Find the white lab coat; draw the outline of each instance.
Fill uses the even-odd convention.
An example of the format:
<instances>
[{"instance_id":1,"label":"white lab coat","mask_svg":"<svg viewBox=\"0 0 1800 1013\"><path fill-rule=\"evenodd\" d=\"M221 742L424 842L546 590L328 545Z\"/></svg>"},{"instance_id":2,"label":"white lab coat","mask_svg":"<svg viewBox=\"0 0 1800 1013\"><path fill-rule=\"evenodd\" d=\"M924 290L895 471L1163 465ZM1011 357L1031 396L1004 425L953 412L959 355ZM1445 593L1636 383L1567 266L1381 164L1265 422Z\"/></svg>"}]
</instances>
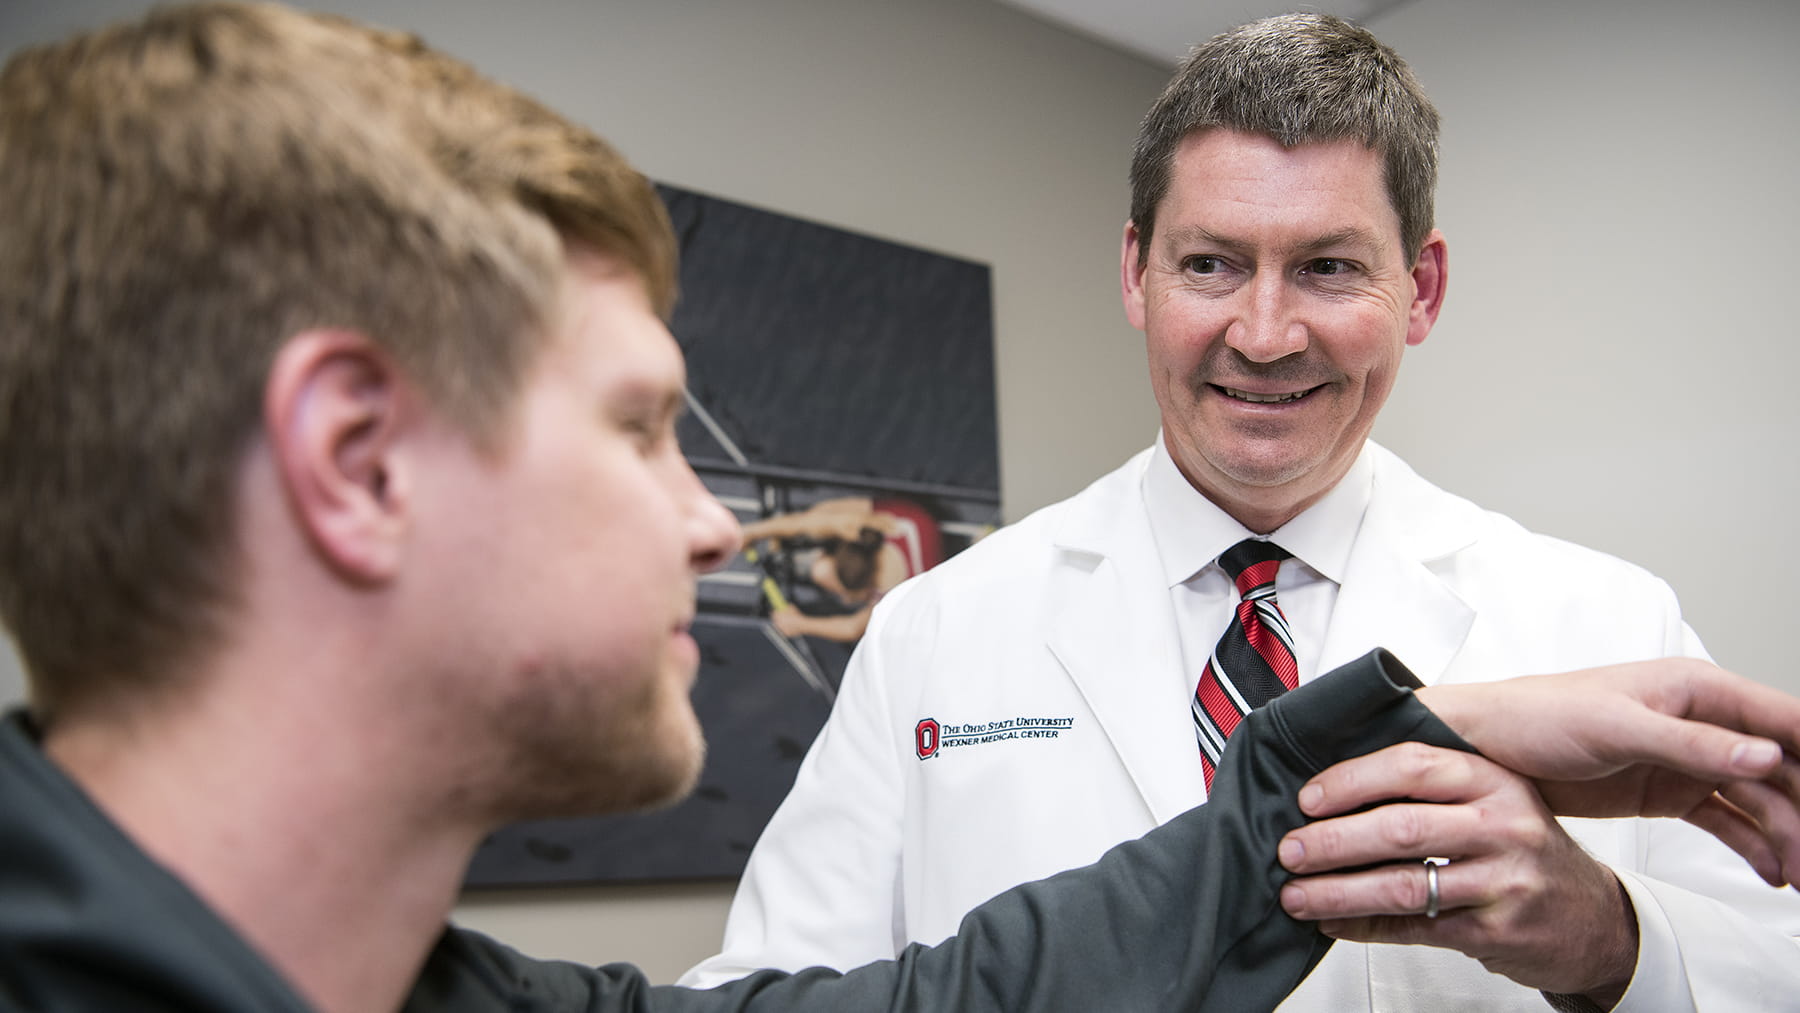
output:
<instances>
[{"instance_id":1,"label":"white lab coat","mask_svg":"<svg viewBox=\"0 0 1800 1013\"><path fill-rule=\"evenodd\" d=\"M691 971L684 984L714 983L758 967L851 966L893 954L909 940L936 941L952 933L967 909L1008 886L1083 864L1205 799L1188 702L1194 676L1181 662L1171 600L1155 551L1140 490L1148 450L1076 496L1038 512L895 590L878 607L829 720L753 854L728 921L724 952ZM1396 457L1372 443L1373 495L1349 559L1317 669L1323 673L1378 646L1389 648L1427 685L1566 670L1674 654L1705 656L1665 583L1621 560L1536 534L1426 483ZM1640 965L1621 1010L1800 1010L1800 893L1771 890L1723 846L1679 821L1566 821L1576 837L1619 872L1640 917ZM1544 999L1451 950L1338 943L1282 1010L1544 1010Z\"/></svg>"}]
</instances>

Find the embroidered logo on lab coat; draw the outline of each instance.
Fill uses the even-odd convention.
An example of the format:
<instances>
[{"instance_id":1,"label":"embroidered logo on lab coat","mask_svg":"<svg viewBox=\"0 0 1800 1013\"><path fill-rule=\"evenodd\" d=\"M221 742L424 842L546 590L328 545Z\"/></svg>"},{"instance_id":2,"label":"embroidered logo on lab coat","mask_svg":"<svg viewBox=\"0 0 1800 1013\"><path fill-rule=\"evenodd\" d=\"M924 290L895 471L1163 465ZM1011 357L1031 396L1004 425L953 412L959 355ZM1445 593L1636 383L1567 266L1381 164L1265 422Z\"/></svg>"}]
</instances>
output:
<instances>
[{"instance_id":1,"label":"embroidered logo on lab coat","mask_svg":"<svg viewBox=\"0 0 1800 1013\"><path fill-rule=\"evenodd\" d=\"M915 726L915 744L918 757L922 760L934 758L942 750L1020 740L1055 739L1072 727L1075 718L1025 717L1021 716L982 722L960 723L943 723L931 718L922 719Z\"/></svg>"}]
</instances>

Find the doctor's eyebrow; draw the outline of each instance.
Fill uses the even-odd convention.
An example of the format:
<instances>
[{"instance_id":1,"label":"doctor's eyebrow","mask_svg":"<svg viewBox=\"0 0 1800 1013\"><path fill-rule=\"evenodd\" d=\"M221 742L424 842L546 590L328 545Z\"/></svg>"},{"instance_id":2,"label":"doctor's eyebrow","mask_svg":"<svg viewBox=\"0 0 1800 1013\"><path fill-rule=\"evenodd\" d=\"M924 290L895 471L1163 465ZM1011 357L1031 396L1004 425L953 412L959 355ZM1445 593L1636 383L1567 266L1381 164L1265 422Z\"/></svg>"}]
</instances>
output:
<instances>
[{"instance_id":1,"label":"doctor's eyebrow","mask_svg":"<svg viewBox=\"0 0 1800 1013\"><path fill-rule=\"evenodd\" d=\"M1171 256L1179 248L1194 246L1208 246L1221 248L1234 252L1240 252L1249 248L1249 244L1214 232L1202 226L1194 225L1172 226L1163 232L1161 245Z\"/></svg>"},{"instance_id":2,"label":"doctor's eyebrow","mask_svg":"<svg viewBox=\"0 0 1800 1013\"><path fill-rule=\"evenodd\" d=\"M1354 248L1379 248L1380 238L1375 234L1364 228L1351 226L1339 229L1298 245L1294 248L1294 252L1300 254L1311 254L1335 249Z\"/></svg>"}]
</instances>

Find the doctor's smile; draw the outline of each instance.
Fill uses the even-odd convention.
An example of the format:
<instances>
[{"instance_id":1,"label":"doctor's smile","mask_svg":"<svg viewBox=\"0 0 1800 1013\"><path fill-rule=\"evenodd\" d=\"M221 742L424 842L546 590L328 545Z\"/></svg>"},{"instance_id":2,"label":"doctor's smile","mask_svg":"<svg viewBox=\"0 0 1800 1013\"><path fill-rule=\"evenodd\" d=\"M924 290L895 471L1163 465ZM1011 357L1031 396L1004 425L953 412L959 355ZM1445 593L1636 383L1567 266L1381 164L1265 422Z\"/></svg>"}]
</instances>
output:
<instances>
[{"instance_id":1,"label":"doctor's smile","mask_svg":"<svg viewBox=\"0 0 1800 1013\"><path fill-rule=\"evenodd\" d=\"M1302 399L1322 387L1321 385L1287 393L1260 393L1214 384L1208 384L1215 390L1234 400L1255 404L1286 404Z\"/></svg>"}]
</instances>

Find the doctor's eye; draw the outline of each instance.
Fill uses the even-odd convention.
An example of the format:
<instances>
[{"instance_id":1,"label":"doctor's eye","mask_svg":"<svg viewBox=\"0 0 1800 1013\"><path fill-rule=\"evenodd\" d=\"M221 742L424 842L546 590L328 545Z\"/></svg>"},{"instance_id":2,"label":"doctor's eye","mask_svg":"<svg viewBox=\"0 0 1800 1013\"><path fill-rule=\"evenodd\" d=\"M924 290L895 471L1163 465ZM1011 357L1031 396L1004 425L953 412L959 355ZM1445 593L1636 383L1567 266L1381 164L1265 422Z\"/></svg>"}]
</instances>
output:
<instances>
[{"instance_id":1,"label":"doctor's eye","mask_svg":"<svg viewBox=\"0 0 1800 1013\"><path fill-rule=\"evenodd\" d=\"M1318 258L1308 263L1305 269L1306 273L1323 276L1335 276L1349 273L1354 270L1354 264L1347 260L1336 258Z\"/></svg>"}]
</instances>

